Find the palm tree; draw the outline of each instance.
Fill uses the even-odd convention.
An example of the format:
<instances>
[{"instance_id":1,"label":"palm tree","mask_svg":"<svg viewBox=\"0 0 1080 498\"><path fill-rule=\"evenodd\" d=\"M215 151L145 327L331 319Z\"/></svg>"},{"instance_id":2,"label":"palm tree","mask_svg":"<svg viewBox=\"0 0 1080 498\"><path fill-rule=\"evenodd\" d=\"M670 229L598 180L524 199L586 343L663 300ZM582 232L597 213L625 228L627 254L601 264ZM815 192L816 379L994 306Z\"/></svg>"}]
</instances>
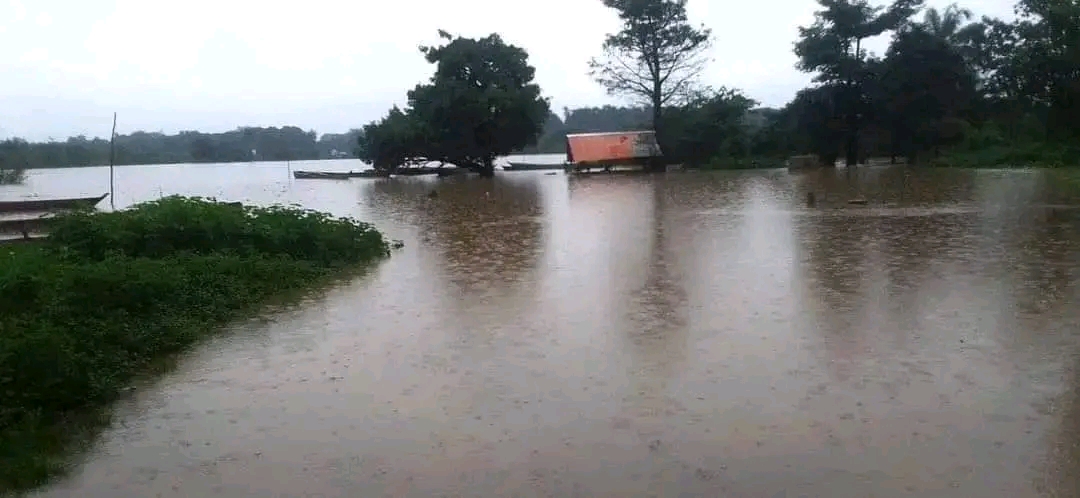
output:
<instances>
[{"instance_id":1,"label":"palm tree","mask_svg":"<svg viewBox=\"0 0 1080 498\"><path fill-rule=\"evenodd\" d=\"M932 7L927 9L924 14L923 20L920 26L930 34L954 43L962 41L962 34L974 25L966 24L974 16L970 10L960 7L956 4L951 4L942 11Z\"/></svg>"}]
</instances>

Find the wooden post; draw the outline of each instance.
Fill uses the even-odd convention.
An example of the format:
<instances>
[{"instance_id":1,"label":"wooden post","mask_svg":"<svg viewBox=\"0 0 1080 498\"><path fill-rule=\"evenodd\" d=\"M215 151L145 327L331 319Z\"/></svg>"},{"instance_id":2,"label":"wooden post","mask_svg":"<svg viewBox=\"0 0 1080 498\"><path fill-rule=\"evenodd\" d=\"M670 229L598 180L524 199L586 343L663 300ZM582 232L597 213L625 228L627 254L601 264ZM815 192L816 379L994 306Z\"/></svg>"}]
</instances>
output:
<instances>
[{"instance_id":1,"label":"wooden post","mask_svg":"<svg viewBox=\"0 0 1080 498\"><path fill-rule=\"evenodd\" d=\"M110 205L112 210L115 211L114 165L115 157L115 150L114 145L116 129L117 113L114 111L114 117L110 139L110 157L109 161L110 181Z\"/></svg>"}]
</instances>

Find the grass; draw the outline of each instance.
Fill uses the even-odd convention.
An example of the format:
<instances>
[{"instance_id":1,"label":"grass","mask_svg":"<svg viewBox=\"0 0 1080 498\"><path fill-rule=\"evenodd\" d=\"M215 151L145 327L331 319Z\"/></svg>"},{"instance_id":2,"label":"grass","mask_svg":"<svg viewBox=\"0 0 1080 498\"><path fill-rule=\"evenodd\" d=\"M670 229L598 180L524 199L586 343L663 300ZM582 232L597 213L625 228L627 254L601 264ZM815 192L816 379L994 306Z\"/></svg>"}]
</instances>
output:
<instances>
[{"instance_id":1,"label":"grass","mask_svg":"<svg viewBox=\"0 0 1080 498\"><path fill-rule=\"evenodd\" d=\"M1025 167L1057 168L1066 167L1080 167L1080 147L1032 142L1019 144L1001 144L975 148L959 148L949 151L930 161L930 165L945 167L978 168Z\"/></svg>"},{"instance_id":2,"label":"grass","mask_svg":"<svg viewBox=\"0 0 1080 498\"><path fill-rule=\"evenodd\" d=\"M224 323L256 313L266 302L287 293L306 289L346 269L387 256L390 245L372 225L287 207L261 208L236 206L197 198L170 197L115 213L80 212L57 219L46 242L0 249L0 493L29 489L64 471L68 455L90 440L93 430L107 421L107 405L121 395L134 377L167 357L220 330Z\"/></svg>"}]
</instances>

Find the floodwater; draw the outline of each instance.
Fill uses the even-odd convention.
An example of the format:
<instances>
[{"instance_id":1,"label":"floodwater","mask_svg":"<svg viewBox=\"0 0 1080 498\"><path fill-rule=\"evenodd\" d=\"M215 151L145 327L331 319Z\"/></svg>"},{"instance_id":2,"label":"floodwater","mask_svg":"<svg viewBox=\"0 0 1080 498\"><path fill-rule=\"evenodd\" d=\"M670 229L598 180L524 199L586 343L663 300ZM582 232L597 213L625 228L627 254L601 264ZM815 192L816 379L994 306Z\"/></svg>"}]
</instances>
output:
<instances>
[{"instance_id":1,"label":"floodwater","mask_svg":"<svg viewBox=\"0 0 1080 498\"><path fill-rule=\"evenodd\" d=\"M194 349L172 372L140 388L117 408L116 421L70 475L38 494L49 497L245 496L402 497L457 496L680 497L1076 497L1080 491L1080 198L1059 174L1041 171L910 170L884 167L796 174L774 171L568 177L562 173L512 172L491 179L291 181L286 169L321 167L275 164L117 168L117 207L174 192L261 203L290 202L372 221L407 246L362 276L313 297L301 306L244 324ZM107 169L36 172L26 188L50 195L95 194L108 189ZM865 206L846 203L857 196L869 200Z\"/></svg>"}]
</instances>

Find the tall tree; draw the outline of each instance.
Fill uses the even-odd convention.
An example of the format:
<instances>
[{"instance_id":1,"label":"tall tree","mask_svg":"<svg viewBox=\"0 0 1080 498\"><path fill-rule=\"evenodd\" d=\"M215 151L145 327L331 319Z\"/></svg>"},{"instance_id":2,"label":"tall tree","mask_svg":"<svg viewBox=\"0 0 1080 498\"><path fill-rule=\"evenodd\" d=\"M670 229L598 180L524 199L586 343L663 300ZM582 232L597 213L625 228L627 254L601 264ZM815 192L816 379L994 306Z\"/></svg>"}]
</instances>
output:
<instances>
[{"instance_id":1,"label":"tall tree","mask_svg":"<svg viewBox=\"0 0 1080 498\"><path fill-rule=\"evenodd\" d=\"M604 56L590 60L591 74L609 93L627 95L651 107L653 128L660 134L662 125L662 109L675 99L689 95L707 60L706 53L711 41L711 31L704 27L694 27L689 23L686 11L686 0L604 0L605 6L616 10L622 25L619 32L608 35L603 46Z\"/></svg>"},{"instance_id":2,"label":"tall tree","mask_svg":"<svg viewBox=\"0 0 1080 498\"><path fill-rule=\"evenodd\" d=\"M1064 140L1080 137L1080 76L1080 0L1020 0L1016 8L1018 19L1015 25L1017 40L1012 56L1012 61L1030 105L1040 114L1044 113L1048 138Z\"/></svg>"},{"instance_id":3,"label":"tall tree","mask_svg":"<svg viewBox=\"0 0 1080 498\"><path fill-rule=\"evenodd\" d=\"M360 145L360 157L371 162L379 169L391 170L406 162L437 161L471 169L485 176L493 175L495 158L535 144L550 113L549 101L542 97L540 87L533 82L535 70L529 63L525 50L505 43L496 33L480 39L453 37L444 31L439 31L445 45L420 48L428 62L437 66L428 83L418 85L408 93L408 106L405 110L395 109L382 121L365 126Z\"/></svg>"},{"instance_id":4,"label":"tall tree","mask_svg":"<svg viewBox=\"0 0 1080 498\"><path fill-rule=\"evenodd\" d=\"M928 150L939 151L941 147L959 139L965 125L964 121L976 97L976 77L973 69L964 58L958 46L949 41L958 28L942 29L940 16L928 15L924 23L917 23L898 30L887 52L880 84L884 91L881 95L892 135L893 153L903 153L911 164L916 161L918 153Z\"/></svg>"},{"instance_id":5,"label":"tall tree","mask_svg":"<svg viewBox=\"0 0 1080 498\"><path fill-rule=\"evenodd\" d=\"M799 27L800 38L795 45L795 53L799 57L798 68L806 72L817 72L816 82L837 88L834 100L845 125L845 153L847 166L853 166L858 162L859 134L863 114L868 106L865 96L865 86L873 74L868 63L868 54L862 47L862 40L896 29L906 22L921 6L923 0L897 0L887 7L872 6L865 0L817 0L823 8L815 13L815 21L810 27Z\"/></svg>"}]
</instances>

